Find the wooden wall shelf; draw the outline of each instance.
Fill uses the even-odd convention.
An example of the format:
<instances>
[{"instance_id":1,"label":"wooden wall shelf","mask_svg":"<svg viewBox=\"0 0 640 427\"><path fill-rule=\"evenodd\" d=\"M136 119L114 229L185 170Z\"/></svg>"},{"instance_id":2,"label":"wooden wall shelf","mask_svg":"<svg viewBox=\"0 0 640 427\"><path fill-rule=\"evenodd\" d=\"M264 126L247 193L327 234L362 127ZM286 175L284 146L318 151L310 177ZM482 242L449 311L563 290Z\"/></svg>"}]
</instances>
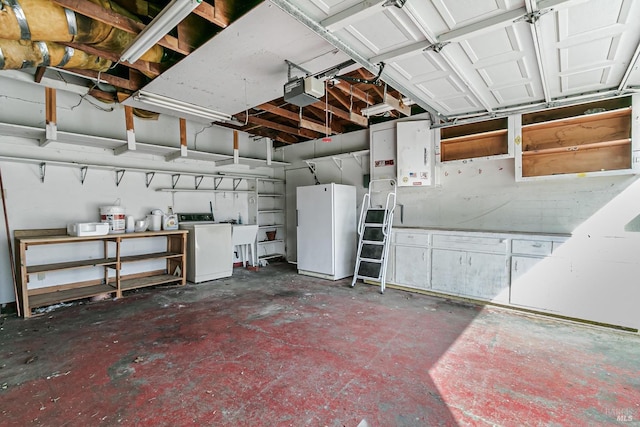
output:
<instances>
[{"instance_id":1,"label":"wooden wall shelf","mask_svg":"<svg viewBox=\"0 0 640 427\"><path fill-rule=\"evenodd\" d=\"M478 158L488 158L498 156L506 156L510 155L508 128L508 119L507 117L487 121L454 126L440 129L440 161L445 162Z\"/></svg>"},{"instance_id":2,"label":"wooden wall shelf","mask_svg":"<svg viewBox=\"0 0 640 427\"><path fill-rule=\"evenodd\" d=\"M158 231L100 236L76 237L66 235L66 229L46 229L42 230L16 230L14 234L16 251L16 260L18 287L18 303L23 317L32 317L32 309L53 304L87 298L98 295L108 293L122 298L122 291L161 284L177 282L182 285L186 284L186 242L187 230ZM86 244L93 242L103 246L103 257L28 266L27 249L32 246L62 244ZM29 275L47 272L79 269L84 268L103 268L103 279L90 280L29 289ZM166 237L166 251L126 256L121 256L121 250L128 240L154 237ZM166 259L166 269L150 271L127 276L120 275L124 263L148 261ZM115 277L109 277L109 270L115 270ZM115 253L115 257L109 256L110 252ZM109 247L110 242L114 247Z\"/></svg>"},{"instance_id":3,"label":"wooden wall shelf","mask_svg":"<svg viewBox=\"0 0 640 427\"><path fill-rule=\"evenodd\" d=\"M565 109L558 109L555 116L552 110L543 115L536 113L539 117L546 117L546 121L533 121L529 115L522 115L522 122L527 124L522 126L522 177L534 177L581 173L628 170L632 170L632 111L630 106L608 111L609 102L599 109L597 102L583 106L582 111L596 110L600 112L567 117Z\"/></svg>"}]
</instances>

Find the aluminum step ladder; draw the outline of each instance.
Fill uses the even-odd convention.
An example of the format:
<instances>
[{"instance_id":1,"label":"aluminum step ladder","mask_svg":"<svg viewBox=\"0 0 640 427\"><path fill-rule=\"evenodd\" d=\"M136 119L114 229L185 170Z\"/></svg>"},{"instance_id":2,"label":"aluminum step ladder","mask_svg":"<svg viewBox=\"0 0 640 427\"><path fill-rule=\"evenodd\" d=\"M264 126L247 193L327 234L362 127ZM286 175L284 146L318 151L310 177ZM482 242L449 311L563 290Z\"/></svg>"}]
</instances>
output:
<instances>
[{"instance_id":1,"label":"aluminum step ladder","mask_svg":"<svg viewBox=\"0 0 640 427\"><path fill-rule=\"evenodd\" d=\"M381 287L379 292L384 293L386 280L387 265L394 211L396 204L396 181L392 179L371 180L368 191L364 196L358 226L359 241L354 273L351 287L354 287L358 279L378 281ZM375 204L375 201L383 201L379 204Z\"/></svg>"}]
</instances>

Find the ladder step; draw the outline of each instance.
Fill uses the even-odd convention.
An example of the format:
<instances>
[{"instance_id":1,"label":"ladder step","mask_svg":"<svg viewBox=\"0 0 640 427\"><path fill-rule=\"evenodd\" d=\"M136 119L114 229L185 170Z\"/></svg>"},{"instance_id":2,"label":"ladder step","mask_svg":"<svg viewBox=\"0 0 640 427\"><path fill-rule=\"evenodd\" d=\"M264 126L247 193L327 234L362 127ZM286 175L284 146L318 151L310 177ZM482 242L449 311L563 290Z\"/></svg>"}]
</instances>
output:
<instances>
[{"instance_id":1,"label":"ladder step","mask_svg":"<svg viewBox=\"0 0 640 427\"><path fill-rule=\"evenodd\" d=\"M381 259L377 259L361 257L361 262L367 262L371 263L378 264L382 263L383 260Z\"/></svg>"},{"instance_id":2,"label":"ladder step","mask_svg":"<svg viewBox=\"0 0 640 427\"><path fill-rule=\"evenodd\" d=\"M385 239L384 233L382 232L382 228L378 227L373 228L371 227L365 227L362 237L363 242L364 241L374 241L383 242Z\"/></svg>"},{"instance_id":3,"label":"ladder step","mask_svg":"<svg viewBox=\"0 0 640 427\"><path fill-rule=\"evenodd\" d=\"M357 275L360 276L375 277L379 277L382 269L382 263L378 262L361 261L358 270Z\"/></svg>"},{"instance_id":4,"label":"ladder step","mask_svg":"<svg viewBox=\"0 0 640 427\"><path fill-rule=\"evenodd\" d=\"M379 244L373 245L363 244L360 251L360 257L363 259L371 259L378 260L382 259L384 246Z\"/></svg>"},{"instance_id":5,"label":"ladder step","mask_svg":"<svg viewBox=\"0 0 640 427\"><path fill-rule=\"evenodd\" d=\"M365 223L364 225L365 227L380 228L384 226L384 224L382 223Z\"/></svg>"},{"instance_id":6,"label":"ladder step","mask_svg":"<svg viewBox=\"0 0 640 427\"><path fill-rule=\"evenodd\" d=\"M379 246L384 245L385 242L383 241L372 241L364 240L362 241L363 245L374 245Z\"/></svg>"},{"instance_id":7,"label":"ladder step","mask_svg":"<svg viewBox=\"0 0 640 427\"><path fill-rule=\"evenodd\" d=\"M380 224L384 223L384 220L386 216L387 212L385 209L371 209L371 208L367 210L365 217L365 223L375 223Z\"/></svg>"},{"instance_id":8,"label":"ladder step","mask_svg":"<svg viewBox=\"0 0 640 427\"><path fill-rule=\"evenodd\" d=\"M359 279L368 280L366 279L378 281L381 279L378 277L371 277L359 275L357 275L356 278Z\"/></svg>"}]
</instances>

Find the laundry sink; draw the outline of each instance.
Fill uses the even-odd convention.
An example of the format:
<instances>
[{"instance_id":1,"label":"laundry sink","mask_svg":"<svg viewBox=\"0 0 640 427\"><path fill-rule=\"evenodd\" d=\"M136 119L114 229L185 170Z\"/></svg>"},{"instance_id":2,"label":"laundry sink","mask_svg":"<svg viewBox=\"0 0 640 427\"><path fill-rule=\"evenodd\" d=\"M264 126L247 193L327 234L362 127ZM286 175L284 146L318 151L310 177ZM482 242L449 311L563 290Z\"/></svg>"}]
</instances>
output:
<instances>
[{"instance_id":1,"label":"laundry sink","mask_svg":"<svg viewBox=\"0 0 640 427\"><path fill-rule=\"evenodd\" d=\"M252 266L255 266L257 262L256 243L256 237L258 229L258 225L255 224L251 225L244 225L234 224L232 227L232 246L240 246L240 252L242 256L242 261L245 266L247 262L250 262ZM249 247L251 250L251 261L248 257L248 253Z\"/></svg>"},{"instance_id":2,"label":"laundry sink","mask_svg":"<svg viewBox=\"0 0 640 427\"><path fill-rule=\"evenodd\" d=\"M253 244L255 241L258 229L258 225L232 225L232 245Z\"/></svg>"}]
</instances>

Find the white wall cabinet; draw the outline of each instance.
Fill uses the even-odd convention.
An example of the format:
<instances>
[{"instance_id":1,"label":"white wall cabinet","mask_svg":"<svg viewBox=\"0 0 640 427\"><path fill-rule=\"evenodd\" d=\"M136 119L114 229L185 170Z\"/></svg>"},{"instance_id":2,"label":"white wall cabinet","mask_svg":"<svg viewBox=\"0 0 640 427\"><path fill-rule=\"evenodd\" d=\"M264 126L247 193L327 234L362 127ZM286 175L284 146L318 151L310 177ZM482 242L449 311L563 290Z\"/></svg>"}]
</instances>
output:
<instances>
[{"instance_id":1,"label":"white wall cabinet","mask_svg":"<svg viewBox=\"0 0 640 427\"><path fill-rule=\"evenodd\" d=\"M412 122L402 122L397 124L397 184L399 187L406 186L430 186L435 184L434 175L434 136L437 131L430 129L430 121L414 121Z\"/></svg>"},{"instance_id":2,"label":"white wall cabinet","mask_svg":"<svg viewBox=\"0 0 640 427\"><path fill-rule=\"evenodd\" d=\"M371 126L369 131L370 139L370 176L371 180L378 179L395 179L397 175L396 160L396 123L392 121Z\"/></svg>"}]
</instances>

